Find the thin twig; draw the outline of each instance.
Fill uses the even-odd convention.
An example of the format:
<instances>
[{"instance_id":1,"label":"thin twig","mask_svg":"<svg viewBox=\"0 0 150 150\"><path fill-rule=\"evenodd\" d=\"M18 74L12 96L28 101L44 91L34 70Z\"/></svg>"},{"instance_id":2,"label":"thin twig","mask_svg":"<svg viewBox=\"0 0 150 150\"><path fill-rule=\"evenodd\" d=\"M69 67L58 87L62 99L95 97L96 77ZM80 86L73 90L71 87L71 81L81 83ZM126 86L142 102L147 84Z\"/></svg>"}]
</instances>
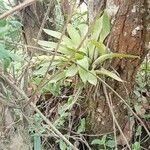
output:
<instances>
[{"instance_id":1,"label":"thin twig","mask_svg":"<svg viewBox=\"0 0 150 150\"><path fill-rule=\"evenodd\" d=\"M74 150L78 150L71 142L70 144L70 140L69 142L68 139L63 135L62 134L59 130L55 128L55 126L50 122L51 121L47 119L40 111L36 106L36 105L31 102L30 104L32 107L42 118L50 127L60 138L66 142L66 144L67 144ZM10 81L4 74L0 73L0 75L12 88L16 90L16 93L17 91L20 95L21 96L27 101L29 101L29 99L26 94L25 94L23 90L22 90Z\"/></svg>"},{"instance_id":2,"label":"thin twig","mask_svg":"<svg viewBox=\"0 0 150 150\"><path fill-rule=\"evenodd\" d=\"M25 0L24 2L14 7L1 15L0 14L0 19L6 18L7 17L13 14L14 12L19 11L24 8L30 5L37 0Z\"/></svg>"},{"instance_id":3,"label":"thin twig","mask_svg":"<svg viewBox=\"0 0 150 150\"><path fill-rule=\"evenodd\" d=\"M26 107L31 101L32 103L32 99L34 96L39 90L40 89L46 84L48 83L47 78L46 78L48 73L53 61L54 60L57 53L57 49L58 50L60 45L62 41L62 39L65 34L67 27L68 24L72 16L72 14L74 10L76 2L77 1L75 1L71 12L67 19L66 23L63 29L61 36L57 45L55 49L54 54L52 57L52 58L46 71L43 78L39 84L36 89L32 94L31 98L30 99L25 106Z\"/></svg>"},{"instance_id":4,"label":"thin twig","mask_svg":"<svg viewBox=\"0 0 150 150\"><path fill-rule=\"evenodd\" d=\"M116 96L120 98L127 107L131 112L139 121L146 131L149 136L150 136L150 132L149 131L143 122L138 115L134 112L130 106L118 93L108 84L102 79L101 78L97 76L98 80L102 82L104 84L113 92L115 92L113 93L117 95ZM93 73L92 75L94 75Z\"/></svg>"},{"instance_id":5,"label":"thin twig","mask_svg":"<svg viewBox=\"0 0 150 150\"><path fill-rule=\"evenodd\" d=\"M138 115L134 112L130 106L120 95L121 94L119 94L107 83L101 78L100 77L96 75L91 72L89 72L90 74L94 76L100 81L108 87L118 98L121 98L119 99L123 101L123 102L134 116L136 117L144 128L148 135L149 136L150 136L150 132L149 131L143 122ZM79 64L78 64L83 70L87 71L84 67ZM74 62L75 64L77 63L75 62Z\"/></svg>"},{"instance_id":6,"label":"thin twig","mask_svg":"<svg viewBox=\"0 0 150 150\"><path fill-rule=\"evenodd\" d=\"M49 4L46 12L44 17L42 21L42 23L39 30L36 41L36 46L37 46L39 39L42 33L42 31L44 27L47 20L48 15L50 12L51 8L52 0L51 0Z\"/></svg>"},{"instance_id":7,"label":"thin twig","mask_svg":"<svg viewBox=\"0 0 150 150\"><path fill-rule=\"evenodd\" d=\"M68 140L64 135L63 136L61 132L58 131L60 130L57 130L53 124L49 121L50 120L46 118L40 111L36 106L37 105L34 105L31 101L30 106L31 104L32 108L34 108L34 109L42 118L50 127L60 138L66 142L66 144L67 144L74 150L78 150L78 148L74 147L74 144L73 146L71 142L70 144L70 140L69 142Z\"/></svg>"},{"instance_id":8,"label":"thin twig","mask_svg":"<svg viewBox=\"0 0 150 150\"><path fill-rule=\"evenodd\" d=\"M29 102L25 105L25 107L32 101L32 97L34 97L34 96L39 89L40 89L47 84L49 80L51 80L51 76L50 79L48 79L46 77L53 61L57 53L57 51L62 41L62 39L64 35L67 28L67 26L71 18L73 10L74 10L75 4L75 2L72 9L72 10L69 16L68 17L68 18L64 27L59 41L55 49L54 54L51 60L47 70L42 80L39 85L33 93L31 97ZM79 50L86 39L91 31L91 29L95 22L97 17L101 17L103 14L104 10L101 11L100 9L95 17L93 22L91 22L91 24L89 26L88 30L86 34L75 51L75 52L79 51ZM73 54L70 58L69 57L67 63L60 69L62 70L68 65L74 56ZM59 74L61 71L56 72Z\"/></svg>"},{"instance_id":9,"label":"thin twig","mask_svg":"<svg viewBox=\"0 0 150 150\"><path fill-rule=\"evenodd\" d=\"M28 45L14 42L7 40L6 41L6 42L11 44L21 46L19 47L31 48L36 50L37 51L45 52L50 54L54 54L54 51L51 51L37 46ZM5 43L2 41L0 41L0 43ZM61 54L57 54L57 55L62 56Z\"/></svg>"},{"instance_id":10,"label":"thin twig","mask_svg":"<svg viewBox=\"0 0 150 150\"><path fill-rule=\"evenodd\" d=\"M113 127L114 137L115 143L116 145L115 150L118 150L117 145L117 140L116 129L115 118L113 116ZM111 94L109 94L110 105L113 110L112 98L111 100Z\"/></svg>"},{"instance_id":11,"label":"thin twig","mask_svg":"<svg viewBox=\"0 0 150 150\"><path fill-rule=\"evenodd\" d=\"M113 110L110 103L109 97L107 91L106 86L107 85L103 84L103 89L105 96L107 102L112 116L115 123L123 137L129 149L130 150L131 150L129 143L127 140L127 139L124 134L119 124L118 123L117 119L116 118Z\"/></svg>"}]
</instances>

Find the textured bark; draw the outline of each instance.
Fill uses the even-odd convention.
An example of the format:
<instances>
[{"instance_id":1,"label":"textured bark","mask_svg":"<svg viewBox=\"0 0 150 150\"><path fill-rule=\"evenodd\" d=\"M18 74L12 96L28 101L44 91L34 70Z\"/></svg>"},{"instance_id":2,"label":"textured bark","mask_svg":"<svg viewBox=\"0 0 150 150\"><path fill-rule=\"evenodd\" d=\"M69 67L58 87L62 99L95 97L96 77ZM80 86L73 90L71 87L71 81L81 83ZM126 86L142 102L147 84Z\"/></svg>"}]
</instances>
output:
<instances>
[{"instance_id":1,"label":"textured bark","mask_svg":"<svg viewBox=\"0 0 150 150\"><path fill-rule=\"evenodd\" d=\"M0 143L0 150L1 150L1 148L7 150L11 149L12 150L31 150L32 148L31 140L28 131L29 124L25 118L24 117L22 121L19 121L19 123L16 128L13 128L13 119L16 118L16 113L14 113L12 109L8 107L9 105L3 106L0 102L0 113L3 115L0 115L0 137L1 135ZM23 25L22 30L23 28L23 40L25 44L26 45L37 46L37 44L35 41L37 38L43 19L47 10L47 3L44 1L38 1L20 11L20 16L21 22ZM26 92L24 93L28 93L28 81L30 65L30 60L29 62L25 62L25 66L26 66L21 83L22 87L21 88ZM34 54L34 49L30 48L26 48L24 52L25 52L26 59L30 59ZM47 28L51 29L55 28L53 23L46 20L44 27ZM30 106L26 106L24 113L26 116L30 116L32 112ZM15 99L15 101L17 96L18 99L20 98L17 94L16 98L15 95L16 92L10 90L10 87L7 87L7 88L12 95L10 99L14 100ZM53 14L54 10L54 6L52 2L51 8L51 12L47 15L49 15L49 18L54 18ZM1 82L1 78L0 81L0 89L3 94L3 91L1 90L4 85L5 88L6 84L6 83ZM46 40L47 36L43 32L39 38L42 39ZM23 0L17 0L19 4L19 1L25 1ZM25 104L25 101L20 102ZM13 98L12 97L14 96L15 98Z\"/></svg>"},{"instance_id":2,"label":"textured bark","mask_svg":"<svg viewBox=\"0 0 150 150\"><path fill-rule=\"evenodd\" d=\"M148 1L140 0L139 1L135 0L107 0L107 8L108 8L112 18L112 29L107 41L108 46L111 51L119 53L131 54L140 56L140 59L116 59L111 62L109 66L109 70L115 69L123 80L126 81L124 84L119 82L114 81L111 79L106 79L106 82L117 92L127 101L129 95L133 92L135 81L135 76L140 65L148 51L147 51L150 40L149 35L150 31L149 30L150 20L148 15L150 15ZM113 131L113 123L112 116L110 112L104 96L103 91L101 84L98 86L90 89L91 92L88 97L88 103L89 101L88 110L88 117L90 129L92 131L95 133L104 133ZM123 103L113 92L109 90L108 94L110 94L112 100L114 113L117 120L122 128L126 122L127 110Z\"/></svg>"},{"instance_id":3,"label":"textured bark","mask_svg":"<svg viewBox=\"0 0 150 150\"><path fill-rule=\"evenodd\" d=\"M122 79L126 81L124 85L109 78L105 79L107 83L126 100L129 95L133 90L135 82L134 83L135 76L140 65L145 55L146 55L150 40L149 28L150 26L148 15L149 15L149 8L148 1L142 0L111 0L103 1L97 0L95 1L89 1L89 22L91 22L95 16L96 12L102 7L106 5L109 10L110 14L112 18L112 29L110 35L107 40L109 49L114 52L131 54L140 56L142 59L117 59L113 60L109 66L109 70L115 69L119 74ZM101 82L95 87L89 87L87 91L88 109L88 116L87 118L89 122L89 132L98 133L105 133L113 131L113 122L111 113L106 102ZM35 43L34 39L36 39L38 34L45 11L45 5L40 2L38 2L26 8L22 12L24 35L25 33L26 44L32 45L36 44ZM109 94L111 95L115 116L119 123L122 128L126 122L127 111L123 103L113 92L109 90ZM62 6L63 12L67 15L70 11L70 7L68 1L62 0ZM48 28L52 29L54 25L48 25L47 23ZM42 38L47 38L44 34ZM28 51L32 53L32 48ZM52 19L53 18L53 14L51 14Z\"/></svg>"},{"instance_id":4,"label":"textured bark","mask_svg":"<svg viewBox=\"0 0 150 150\"><path fill-rule=\"evenodd\" d=\"M38 33L40 29L43 19L47 10L47 7L48 3L44 2L36 1L38 2L36 2L30 6L26 7L21 13L21 18L23 26L24 39L25 39L26 44L34 46L38 43L35 43L35 39L37 39ZM46 20L45 25L44 23L44 28L46 28L53 29L55 25L53 20L52 22ZM50 9L51 9L50 13L48 14L48 18L52 20L54 19L54 13L53 15L54 9L54 3L51 3ZM38 38L43 39L45 39L46 41L47 37L46 34L43 33L43 30L42 33L40 37ZM30 48L29 50L28 48L28 52L33 53L34 50Z\"/></svg>"},{"instance_id":5,"label":"textured bark","mask_svg":"<svg viewBox=\"0 0 150 150\"><path fill-rule=\"evenodd\" d=\"M100 10L104 10L106 6L106 0L103 0L99 1L101 0L97 0L91 1L93 0L89 0L88 3L88 12L89 24L93 21L97 14Z\"/></svg>"},{"instance_id":6,"label":"textured bark","mask_svg":"<svg viewBox=\"0 0 150 150\"><path fill-rule=\"evenodd\" d=\"M62 0L61 3L62 11L64 16L64 20L67 20L68 15L70 14L71 8L70 4L68 0Z\"/></svg>"}]
</instances>

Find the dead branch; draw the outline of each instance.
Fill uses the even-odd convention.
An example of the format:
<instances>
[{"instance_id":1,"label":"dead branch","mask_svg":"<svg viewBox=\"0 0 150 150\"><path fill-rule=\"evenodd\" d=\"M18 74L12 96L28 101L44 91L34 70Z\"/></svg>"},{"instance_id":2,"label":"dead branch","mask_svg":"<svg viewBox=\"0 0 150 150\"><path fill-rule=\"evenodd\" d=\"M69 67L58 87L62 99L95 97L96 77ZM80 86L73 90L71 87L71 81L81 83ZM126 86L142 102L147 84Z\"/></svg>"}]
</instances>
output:
<instances>
[{"instance_id":1,"label":"dead branch","mask_svg":"<svg viewBox=\"0 0 150 150\"><path fill-rule=\"evenodd\" d=\"M51 122L50 120L45 117L37 107L36 105L31 102L30 105L42 118L49 126L51 130L52 129L60 138L60 139L65 140L63 141L67 143L65 144L67 144L74 150L80 150L77 148L71 143L70 142L60 131L56 128L55 127ZM11 81L10 81L8 77L7 79L7 76L1 73L0 72L0 77L2 77L15 91L19 93L17 94L21 94L19 95L21 96L27 101L29 101L29 99L25 92L24 91L18 87Z\"/></svg>"},{"instance_id":2,"label":"dead branch","mask_svg":"<svg viewBox=\"0 0 150 150\"><path fill-rule=\"evenodd\" d=\"M6 18L7 17L11 15L17 11L18 11L30 5L37 0L25 0L24 2L14 7L1 15L0 14L0 19Z\"/></svg>"}]
</instances>

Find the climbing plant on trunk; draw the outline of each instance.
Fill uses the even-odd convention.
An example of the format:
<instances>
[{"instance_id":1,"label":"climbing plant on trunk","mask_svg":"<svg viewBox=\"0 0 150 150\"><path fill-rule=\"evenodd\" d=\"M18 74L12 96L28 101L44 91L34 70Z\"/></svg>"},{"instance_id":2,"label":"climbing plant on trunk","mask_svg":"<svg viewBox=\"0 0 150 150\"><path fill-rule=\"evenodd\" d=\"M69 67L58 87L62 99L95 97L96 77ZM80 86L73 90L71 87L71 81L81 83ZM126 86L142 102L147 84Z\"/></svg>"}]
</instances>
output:
<instances>
[{"instance_id":1,"label":"climbing plant on trunk","mask_svg":"<svg viewBox=\"0 0 150 150\"><path fill-rule=\"evenodd\" d=\"M111 16L111 31L106 41L109 50L113 52L129 54L136 55L140 56L140 59L134 59L130 60L125 58L123 59L119 59L117 58L112 61L105 64L110 70L115 70L119 75L124 82L125 83L117 82L111 79L105 78L105 82L113 88L128 104L132 103L132 99L130 99L130 95L131 95L134 89L135 80L135 76L138 70L141 63L148 52L150 39L149 36L149 30L148 26L150 25L149 18L149 2L147 1L141 0L137 2L136 0L129 1L127 0L118 1L114 0L107 0L106 7ZM95 133L104 133L113 131L112 124L113 126L113 118L108 106L101 83L96 87L89 87L91 93L89 93L87 98L89 103L88 104L88 118L91 130ZM121 127L125 126L127 113L128 108L122 100L111 90L108 88L108 95L110 95L112 102L112 107L116 118ZM98 2L96 6L97 8Z\"/></svg>"},{"instance_id":2,"label":"climbing plant on trunk","mask_svg":"<svg viewBox=\"0 0 150 150\"><path fill-rule=\"evenodd\" d=\"M125 119L127 115L128 109L126 105L112 90L116 91L127 103L132 102L132 98L130 102L130 95L133 91L135 82L134 79L138 69L140 65L148 51L147 52L148 47L149 39L147 24L149 24L148 16L149 14L148 1L141 0L137 2L136 0L129 1L125 0L121 1L113 0L102 1L96 0L98 1L88 1L88 14L89 24L94 21L95 16L96 17L97 13L102 12L106 8L107 11L111 18L111 30L109 34L105 40L105 44L107 45L107 50L111 52L118 53L129 54L141 57L139 58L130 59L126 58L121 59L119 58L113 59L112 61L108 61L103 64L107 70L116 72L124 82L118 82L111 78L105 77L103 79L112 89L107 87L110 97L112 101L113 110L116 118L120 126L123 127L127 120ZM99 80L99 83L95 86L88 85L85 91L88 93L87 99L88 103L85 107L87 107L87 120L89 124L88 127L95 133L104 133L113 131L112 125L113 121L108 105L106 101L106 96L104 93L102 84ZM32 23L35 18L37 18L37 23L33 23L34 27L36 25L37 27L32 28L30 23L26 23L30 20L28 19L23 19L27 21L23 22L25 30L25 34L27 34L26 39L29 43L34 40L32 39L37 36L33 35L38 32L40 25L39 20L42 20L36 16L43 16L43 11L44 7L40 8L41 11L39 15L37 10L39 7L33 7L31 12L24 11L25 16L29 13L30 15L34 13L34 19L32 19ZM66 19L70 10L70 6L68 1L62 1L62 10L65 16L63 17ZM60 36L52 35L55 34L45 30L45 32L57 38L60 38ZM39 41L40 45L44 46L49 43L41 43L44 41ZM79 71L80 75L83 81L84 78ZM52 29L52 28L47 26L47 28ZM79 39L77 36L77 40L76 43ZM34 5L38 6L38 3ZM66 10L67 8L68 5L68 11ZM35 31L29 31L34 30Z\"/></svg>"}]
</instances>

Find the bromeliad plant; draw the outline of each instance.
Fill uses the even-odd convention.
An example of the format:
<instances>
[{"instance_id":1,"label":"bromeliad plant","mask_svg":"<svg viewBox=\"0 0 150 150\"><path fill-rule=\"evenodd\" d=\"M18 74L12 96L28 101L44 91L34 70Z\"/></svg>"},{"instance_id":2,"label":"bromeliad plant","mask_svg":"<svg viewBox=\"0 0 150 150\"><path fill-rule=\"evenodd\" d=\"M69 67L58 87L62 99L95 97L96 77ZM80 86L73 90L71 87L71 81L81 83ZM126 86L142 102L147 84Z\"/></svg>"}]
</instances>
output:
<instances>
[{"instance_id":1,"label":"bromeliad plant","mask_svg":"<svg viewBox=\"0 0 150 150\"><path fill-rule=\"evenodd\" d=\"M121 58L125 57L132 58L137 58L137 56L109 52L104 44L104 41L108 35L110 31L110 20L108 15L106 11L104 11L103 15L97 19L95 21L94 25L93 25L89 27L86 23L82 23L80 24L75 28L72 24L68 24L67 29L67 35L64 35L53 62L52 61L51 69L55 68L56 66L59 70L63 65L63 71L56 75L50 82L51 83L57 82L58 81L67 77L72 77L78 74L79 74L80 78L84 84L88 82L94 85L98 84L97 83L97 75L101 75L100 74L104 75L109 76L114 79L119 81L123 81L114 73L107 70L102 67L104 62L109 59L116 58L114 57ZM43 55L38 57L38 60L42 61L41 65L40 63L40 69L39 69L33 73L37 75L40 74L44 74L44 69L46 72L46 68L47 68L52 57L53 56L47 56ZM56 42L39 40L38 43L40 46L49 51L54 52L56 47L58 43ZM47 29L44 29L44 32L48 34L50 36L59 40L61 36L61 33L59 32ZM86 33L89 32L87 37L86 38L84 37L88 34ZM35 58L33 58L34 60L35 62ZM84 41L82 40L85 39Z\"/></svg>"}]
</instances>

